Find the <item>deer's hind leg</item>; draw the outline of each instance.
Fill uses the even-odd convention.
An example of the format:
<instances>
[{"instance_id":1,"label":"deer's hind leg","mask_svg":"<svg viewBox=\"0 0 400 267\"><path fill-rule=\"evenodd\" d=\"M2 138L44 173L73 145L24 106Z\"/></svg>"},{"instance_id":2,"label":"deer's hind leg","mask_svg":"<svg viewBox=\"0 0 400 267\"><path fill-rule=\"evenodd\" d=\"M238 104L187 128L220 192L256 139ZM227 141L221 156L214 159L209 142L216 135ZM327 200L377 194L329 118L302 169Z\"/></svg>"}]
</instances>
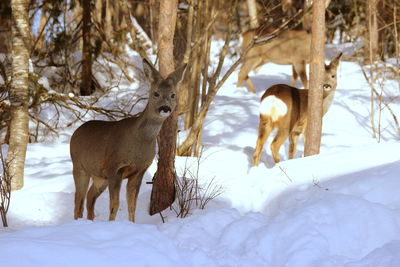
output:
<instances>
[{"instance_id":1,"label":"deer's hind leg","mask_svg":"<svg viewBox=\"0 0 400 267\"><path fill-rule=\"evenodd\" d=\"M97 199L105 189L106 188L108 184L108 180L98 177L93 177L93 183L90 188L87 195L87 219L89 220L93 220L95 216L94 211L94 209L95 203Z\"/></svg>"},{"instance_id":2,"label":"deer's hind leg","mask_svg":"<svg viewBox=\"0 0 400 267\"><path fill-rule=\"evenodd\" d=\"M292 67L292 73L291 82L291 86L296 87L296 83L298 78L298 73L297 73L295 68L293 64Z\"/></svg>"},{"instance_id":3,"label":"deer's hind leg","mask_svg":"<svg viewBox=\"0 0 400 267\"><path fill-rule=\"evenodd\" d=\"M293 159L297 150L297 147L299 136L302 133L298 131L292 131L289 136L289 159Z\"/></svg>"},{"instance_id":4,"label":"deer's hind leg","mask_svg":"<svg viewBox=\"0 0 400 267\"><path fill-rule=\"evenodd\" d=\"M245 81L249 91L254 93L256 92L254 86L251 81L248 75L251 70L260 65L261 65L262 61L261 58L257 58L259 57L255 58L247 59L243 64L238 74L238 79L237 86L239 87L243 86L243 81Z\"/></svg>"},{"instance_id":5,"label":"deer's hind leg","mask_svg":"<svg viewBox=\"0 0 400 267\"><path fill-rule=\"evenodd\" d=\"M297 73L300 77L302 83L304 87L305 88L309 88L308 85L308 80L306 70L306 64L303 60L303 62L294 64L293 67L293 71Z\"/></svg>"},{"instance_id":6,"label":"deer's hind leg","mask_svg":"<svg viewBox=\"0 0 400 267\"><path fill-rule=\"evenodd\" d=\"M258 166L260 158L261 152L266 141L272 130L273 130L272 123L269 117L264 117L260 115L259 127L258 132L258 139L257 137L256 147L253 156L253 166Z\"/></svg>"},{"instance_id":7,"label":"deer's hind leg","mask_svg":"<svg viewBox=\"0 0 400 267\"><path fill-rule=\"evenodd\" d=\"M287 130L283 128L279 128L273 141L271 144L271 149L274 160L276 163L280 162L280 160L279 151L281 146L285 141L288 137L289 134Z\"/></svg>"},{"instance_id":8,"label":"deer's hind leg","mask_svg":"<svg viewBox=\"0 0 400 267\"><path fill-rule=\"evenodd\" d=\"M74 215L74 219L83 218L84 203L84 199L85 199L89 183L90 177L83 169L76 165L79 165L74 163L73 168L73 175L75 187Z\"/></svg>"}]
</instances>

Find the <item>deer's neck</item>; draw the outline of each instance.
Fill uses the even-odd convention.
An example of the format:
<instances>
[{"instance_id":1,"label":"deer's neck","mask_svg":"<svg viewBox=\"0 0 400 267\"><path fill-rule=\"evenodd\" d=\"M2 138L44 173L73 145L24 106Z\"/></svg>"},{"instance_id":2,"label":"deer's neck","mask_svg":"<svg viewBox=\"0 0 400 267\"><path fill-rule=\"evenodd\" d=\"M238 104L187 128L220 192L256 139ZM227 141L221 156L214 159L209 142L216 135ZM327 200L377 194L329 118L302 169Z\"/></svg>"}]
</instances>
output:
<instances>
[{"instance_id":1,"label":"deer's neck","mask_svg":"<svg viewBox=\"0 0 400 267\"><path fill-rule=\"evenodd\" d=\"M327 95L324 95L323 102L323 117L326 114L330 107L332 103L334 98L335 90L330 91L332 92L327 93Z\"/></svg>"},{"instance_id":2,"label":"deer's neck","mask_svg":"<svg viewBox=\"0 0 400 267\"><path fill-rule=\"evenodd\" d=\"M159 133L163 123L164 119L157 117L146 107L144 111L141 113L139 117L137 117L137 120L135 124L137 128L137 133L141 135L142 136L142 140L155 140L155 139Z\"/></svg>"}]
</instances>

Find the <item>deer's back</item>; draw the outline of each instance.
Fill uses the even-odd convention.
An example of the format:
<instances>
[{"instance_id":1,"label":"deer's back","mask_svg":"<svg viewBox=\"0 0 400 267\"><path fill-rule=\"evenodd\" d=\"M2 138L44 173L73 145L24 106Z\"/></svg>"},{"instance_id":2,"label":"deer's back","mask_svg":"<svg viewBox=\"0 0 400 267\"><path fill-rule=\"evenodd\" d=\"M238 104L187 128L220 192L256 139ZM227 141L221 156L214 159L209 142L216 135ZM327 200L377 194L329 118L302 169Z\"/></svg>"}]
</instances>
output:
<instances>
[{"instance_id":1,"label":"deer's back","mask_svg":"<svg viewBox=\"0 0 400 267\"><path fill-rule=\"evenodd\" d=\"M287 31L282 34L269 42L263 45L253 47L247 54L246 58L253 58L262 57L264 62L273 62L279 64L293 64L298 62L301 63L309 63L310 59L310 53L311 35L305 31ZM244 38L243 43L249 43L250 41ZM248 37L252 36L249 32Z\"/></svg>"}]
</instances>

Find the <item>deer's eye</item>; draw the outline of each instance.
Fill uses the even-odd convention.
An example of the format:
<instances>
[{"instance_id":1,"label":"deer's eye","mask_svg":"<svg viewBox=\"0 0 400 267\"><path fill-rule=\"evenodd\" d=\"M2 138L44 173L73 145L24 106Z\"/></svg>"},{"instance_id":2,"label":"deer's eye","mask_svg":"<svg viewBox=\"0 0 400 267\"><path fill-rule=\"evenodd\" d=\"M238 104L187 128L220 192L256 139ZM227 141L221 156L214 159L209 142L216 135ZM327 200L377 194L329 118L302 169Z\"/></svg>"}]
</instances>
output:
<instances>
[{"instance_id":1,"label":"deer's eye","mask_svg":"<svg viewBox=\"0 0 400 267\"><path fill-rule=\"evenodd\" d=\"M171 97L173 100L175 98L175 94L172 94Z\"/></svg>"},{"instance_id":2,"label":"deer's eye","mask_svg":"<svg viewBox=\"0 0 400 267\"><path fill-rule=\"evenodd\" d=\"M335 75L330 76L333 78L335 78Z\"/></svg>"},{"instance_id":3,"label":"deer's eye","mask_svg":"<svg viewBox=\"0 0 400 267\"><path fill-rule=\"evenodd\" d=\"M159 97L161 95L157 92L153 92L155 93L153 94L155 97Z\"/></svg>"}]
</instances>

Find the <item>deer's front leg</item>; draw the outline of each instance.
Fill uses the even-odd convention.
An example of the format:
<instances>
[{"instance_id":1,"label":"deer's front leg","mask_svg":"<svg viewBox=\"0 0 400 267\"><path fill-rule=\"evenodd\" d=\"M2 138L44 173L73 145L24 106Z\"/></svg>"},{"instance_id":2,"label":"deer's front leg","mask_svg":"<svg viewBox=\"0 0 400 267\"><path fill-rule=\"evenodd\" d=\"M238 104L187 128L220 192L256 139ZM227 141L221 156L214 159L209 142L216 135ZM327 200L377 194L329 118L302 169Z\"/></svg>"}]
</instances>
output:
<instances>
[{"instance_id":1,"label":"deer's front leg","mask_svg":"<svg viewBox=\"0 0 400 267\"><path fill-rule=\"evenodd\" d=\"M109 220L111 221L115 220L119 207L119 199L120 191L122 180L122 178L120 174L118 174L111 178L108 178L109 184L109 192L110 204L109 208L110 208Z\"/></svg>"},{"instance_id":2,"label":"deer's front leg","mask_svg":"<svg viewBox=\"0 0 400 267\"><path fill-rule=\"evenodd\" d=\"M145 170L141 171L139 171L134 173L132 176L128 177L128 180L126 194L127 202L128 206L129 220L133 222L135 221L135 214L136 206L138 195Z\"/></svg>"}]
</instances>

